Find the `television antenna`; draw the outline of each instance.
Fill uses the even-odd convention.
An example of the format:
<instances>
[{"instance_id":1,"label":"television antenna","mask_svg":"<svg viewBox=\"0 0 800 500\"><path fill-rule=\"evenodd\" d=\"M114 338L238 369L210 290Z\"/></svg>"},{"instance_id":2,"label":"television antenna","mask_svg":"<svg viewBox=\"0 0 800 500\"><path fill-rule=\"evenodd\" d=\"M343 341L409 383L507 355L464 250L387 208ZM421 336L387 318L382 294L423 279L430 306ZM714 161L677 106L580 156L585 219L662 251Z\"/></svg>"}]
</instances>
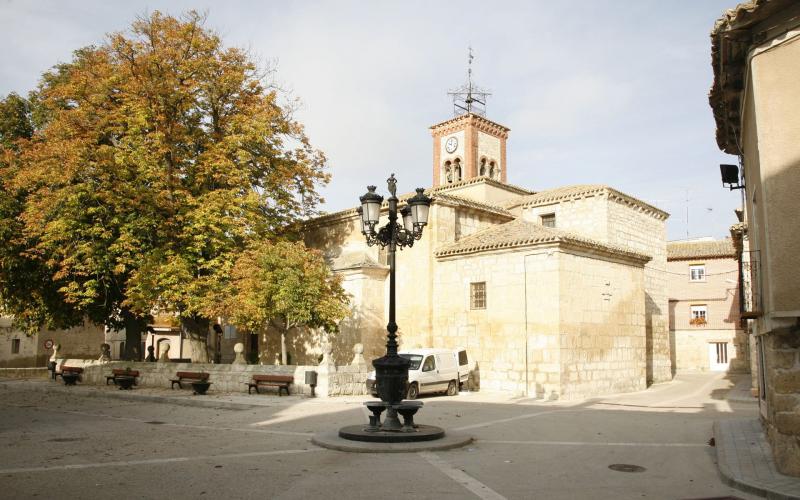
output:
<instances>
[{"instance_id":1,"label":"television antenna","mask_svg":"<svg viewBox=\"0 0 800 500\"><path fill-rule=\"evenodd\" d=\"M492 94L487 90L479 87L472 82L472 63L474 58L473 51L470 45L468 48L468 61L467 82L463 85L455 89L448 91L448 95L452 96L454 108L454 116L459 116L465 114L476 114L481 116L485 116L487 98Z\"/></svg>"}]
</instances>

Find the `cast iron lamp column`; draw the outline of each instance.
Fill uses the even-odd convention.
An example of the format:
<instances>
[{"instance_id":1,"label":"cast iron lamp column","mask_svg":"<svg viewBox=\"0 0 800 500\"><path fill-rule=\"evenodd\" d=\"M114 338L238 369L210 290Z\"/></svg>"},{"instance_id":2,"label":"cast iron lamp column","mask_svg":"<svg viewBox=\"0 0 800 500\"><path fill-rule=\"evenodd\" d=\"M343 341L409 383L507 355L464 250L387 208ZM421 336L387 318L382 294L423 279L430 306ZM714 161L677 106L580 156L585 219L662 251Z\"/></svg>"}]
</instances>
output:
<instances>
[{"instance_id":1,"label":"cast iron lamp column","mask_svg":"<svg viewBox=\"0 0 800 500\"><path fill-rule=\"evenodd\" d=\"M425 195L423 188L416 188L416 195L409 199L406 206L401 210L402 226L398 224L396 188L396 180L393 173L387 181L389 191L391 195L388 199L388 224L376 231L374 227L378 224L383 197L375 193L376 186L368 186L368 192L360 197L361 205L359 209L361 216L362 231L369 246L377 244L388 248L388 259L390 270L389 305L389 321L387 325L387 355L373 361L376 374L377 391L382 401L390 405L399 404L405 396L408 382L409 360L398 355L396 313L395 278L395 256L397 247L411 247L415 241L420 239L427 221L431 199ZM388 430L399 430L401 426L393 409L389 406L387 413L387 421L382 428Z\"/></svg>"}]
</instances>

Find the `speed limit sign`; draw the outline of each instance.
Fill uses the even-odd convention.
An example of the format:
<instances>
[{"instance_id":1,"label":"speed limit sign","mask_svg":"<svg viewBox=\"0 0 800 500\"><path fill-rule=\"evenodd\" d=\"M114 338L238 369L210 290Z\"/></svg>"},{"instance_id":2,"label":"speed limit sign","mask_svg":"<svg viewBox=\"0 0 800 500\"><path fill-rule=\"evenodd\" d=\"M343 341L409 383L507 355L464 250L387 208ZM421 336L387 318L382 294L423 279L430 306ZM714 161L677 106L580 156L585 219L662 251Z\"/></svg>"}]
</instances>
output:
<instances>
[{"instance_id":1,"label":"speed limit sign","mask_svg":"<svg viewBox=\"0 0 800 500\"><path fill-rule=\"evenodd\" d=\"M53 347L54 343L52 339L48 339L44 341L44 348L49 350L50 349Z\"/></svg>"}]
</instances>

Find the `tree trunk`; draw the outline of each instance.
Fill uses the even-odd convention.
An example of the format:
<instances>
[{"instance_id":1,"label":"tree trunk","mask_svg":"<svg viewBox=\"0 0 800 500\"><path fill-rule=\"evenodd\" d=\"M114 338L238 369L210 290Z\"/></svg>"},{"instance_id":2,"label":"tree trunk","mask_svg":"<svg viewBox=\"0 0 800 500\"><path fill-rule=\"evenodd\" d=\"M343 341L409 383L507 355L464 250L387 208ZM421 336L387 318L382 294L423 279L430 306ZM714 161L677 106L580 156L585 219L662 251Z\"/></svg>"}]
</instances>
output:
<instances>
[{"instance_id":1,"label":"tree trunk","mask_svg":"<svg viewBox=\"0 0 800 500\"><path fill-rule=\"evenodd\" d=\"M181 326L186 338L189 342L192 352L192 363L209 363L208 347L207 343L210 323L209 319L196 316L191 318L181 318Z\"/></svg>"},{"instance_id":2,"label":"tree trunk","mask_svg":"<svg viewBox=\"0 0 800 500\"><path fill-rule=\"evenodd\" d=\"M126 310L122 310L122 314L125 330L125 348L121 356L122 360L135 361L141 361L142 357L141 348L141 335L147 326L147 320L137 316Z\"/></svg>"},{"instance_id":3,"label":"tree trunk","mask_svg":"<svg viewBox=\"0 0 800 500\"><path fill-rule=\"evenodd\" d=\"M286 338L286 331L282 329L281 334L281 364L283 365L287 365L287 361Z\"/></svg>"}]
</instances>

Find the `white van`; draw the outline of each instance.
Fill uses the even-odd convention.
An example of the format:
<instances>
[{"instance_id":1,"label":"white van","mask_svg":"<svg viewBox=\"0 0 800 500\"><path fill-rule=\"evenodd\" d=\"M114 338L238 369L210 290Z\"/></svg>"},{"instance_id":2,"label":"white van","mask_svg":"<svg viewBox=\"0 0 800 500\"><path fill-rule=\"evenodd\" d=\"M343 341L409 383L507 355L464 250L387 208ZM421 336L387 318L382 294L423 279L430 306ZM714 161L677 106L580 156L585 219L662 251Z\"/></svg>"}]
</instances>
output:
<instances>
[{"instance_id":1,"label":"white van","mask_svg":"<svg viewBox=\"0 0 800 500\"><path fill-rule=\"evenodd\" d=\"M428 393L443 392L450 396L458 395L460 385L468 380L471 367L465 350L435 349L413 349L399 352L400 356L410 360L408 376L409 380L407 399L414 399L420 394ZM374 397L378 396L375 381L375 372L373 371L368 374L367 389Z\"/></svg>"}]
</instances>

